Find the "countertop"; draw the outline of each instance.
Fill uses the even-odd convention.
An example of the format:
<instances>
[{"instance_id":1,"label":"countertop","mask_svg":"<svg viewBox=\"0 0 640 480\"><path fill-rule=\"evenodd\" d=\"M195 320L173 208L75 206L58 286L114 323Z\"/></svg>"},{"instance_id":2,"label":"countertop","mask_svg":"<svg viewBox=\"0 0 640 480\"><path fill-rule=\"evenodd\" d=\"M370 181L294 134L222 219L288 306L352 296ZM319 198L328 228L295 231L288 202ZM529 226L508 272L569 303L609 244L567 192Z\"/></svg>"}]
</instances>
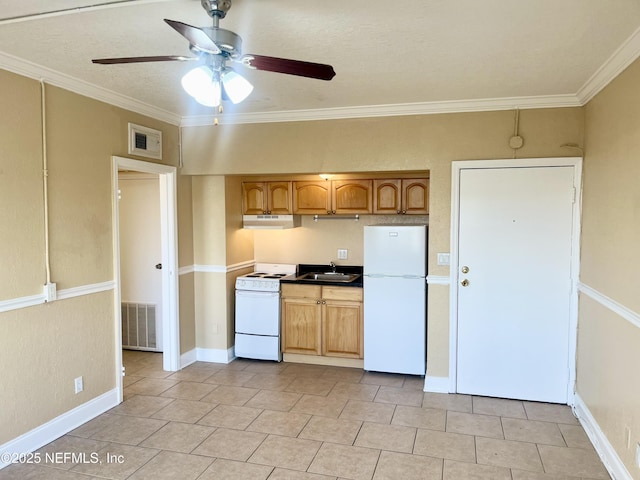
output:
<instances>
[{"instance_id":1,"label":"countertop","mask_svg":"<svg viewBox=\"0 0 640 480\"><path fill-rule=\"evenodd\" d=\"M334 270L338 273L357 274L360 276L350 282L331 281L302 279L299 278L308 273L315 272L332 272L334 268L326 264L299 264L296 276L295 277L285 278L281 279L281 283L307 284L314 285L325 285L347 287L352 287L363 288L363 266L336 265Z\"/></svg>"}]
</instances>

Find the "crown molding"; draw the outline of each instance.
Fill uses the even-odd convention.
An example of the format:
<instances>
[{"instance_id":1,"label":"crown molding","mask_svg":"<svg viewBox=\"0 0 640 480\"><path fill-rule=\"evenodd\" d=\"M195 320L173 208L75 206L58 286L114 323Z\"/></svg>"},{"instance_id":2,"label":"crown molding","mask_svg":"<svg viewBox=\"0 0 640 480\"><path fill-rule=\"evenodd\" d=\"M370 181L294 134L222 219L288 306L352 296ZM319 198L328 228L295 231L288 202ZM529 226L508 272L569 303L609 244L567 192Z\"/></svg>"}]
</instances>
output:
<instances>
[{"instance_id":1,"label":"crown molding","mask_svg":"<svg viewBox=\"0 0 640 480\"><path fill-rule=\"evenodd\" d=\"M322 109L256 113L211 115L183 117L180 126L206 126L213 125L216 119L219 124L265 123L308 121L379 117L432 114L491 111L501 110L568 107L577 107L582 106L576 95L569 94L563 95L512 97L488 99L411 103L405 104L379 105Z\"/></svg>"},{"instance_id":2,"label":"crown molding","mask_svg":"<svg viewBox=\"0 0 640 480\"><path fill-rule=\"evenodd\" d=\"M5 53L0 52L0 68L31 78L128 110L178 126L210 126L216 123L224 124L271 123L399 116L491 111L521 109L577 107L584 106L635 60L640 56L640 27L603 63L603 64L585 83L575 94L477 99L385 105L377 105L335 108L249 113L191 116L181 116L134 99ZM146 0L151 2L164 0Z\"/></svg>"},{"instance_id":3,"label":"crown molding","mask_svg":"<svg viewBox=\"0 0 640 480\"><path fill-rule=\"evenodd\" d=\"M582 105L585 105L603 89L635 60L640 56L640 27L621 45L585 83L578 91L576 95Z\"/></svg>"},{"instance_id":4,"label":"crown molding","mask_svg":"<svg viewBox=\"0 0 640 480\"><path fill-rule=\"evenodd\" d=\"M181 120L179 115L163 110L137 100L97 86L50 69L5 53L0 51L0 68L30 78L47 83L102 102L160 120L175 125L179 125Z\"/></svg>"}]
</instances>

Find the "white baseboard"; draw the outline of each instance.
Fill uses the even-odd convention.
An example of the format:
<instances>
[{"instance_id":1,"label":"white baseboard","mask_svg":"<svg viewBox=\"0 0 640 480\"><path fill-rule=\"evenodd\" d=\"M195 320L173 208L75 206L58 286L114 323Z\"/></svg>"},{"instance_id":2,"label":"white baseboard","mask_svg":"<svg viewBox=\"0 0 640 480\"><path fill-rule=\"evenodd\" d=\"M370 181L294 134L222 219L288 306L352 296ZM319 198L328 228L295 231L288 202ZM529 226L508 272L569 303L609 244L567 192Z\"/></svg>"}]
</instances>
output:
<instances>
[{"instance_id":1,"label":"white baseboard","mask_svg":"<svg viewBox=\"0 0 640 480\"><path fill-rule=\"evenodd\" d=\"M425 378L424 392L443 393L449 393L450 381L449 377L439 377L426 375Z\"/></svg>"},{"instance_id":2,"label":"white baseboard","mask_svg":"<svg viewBox=\"0 0 640 480\"><path fill-rule=\"evenodd\" d=\"M577 392L574 398L574 410L584 429L591 442L602 460L605 467L613 480L632 480L632 476L627 469L586 405Z\"/></svg>"},{"instance_id":3,"label":"white baseboard","mask_svg":"<svg viewBox=\"0 0 640 480\"><path fill-rule=\"evenodd\" d=\"M180 359L180 368L183 368L196 362L197 360L197 352L196 348L191 350L183 354L181 354Z\"/></svg>"},{"instance_id":4,"label":"white baseboard","mask_svg":"<svg viewBox=\"0 0 640 480\"><path fill-rule=\"evenodd\" d=\"M94 418L115 406L119 403L117 389L113 389L69 411L34 429L0 446L0 452L4 454L13 454L30 453L49 443ZM0 470L10 464L0 460Z\"/></svg>"},{"instance_id":5,"label":"white baseboard","mask_svg":"<svg viewBox=\"0 0 640 480\"><path fill-rule=\"evenodd\" d=\"M197 361L202 361L207 362L228 364L236 358L235 355L234 346L226 350L216 349L196 348L196 355Z\"/></svg>"}]
</instances>

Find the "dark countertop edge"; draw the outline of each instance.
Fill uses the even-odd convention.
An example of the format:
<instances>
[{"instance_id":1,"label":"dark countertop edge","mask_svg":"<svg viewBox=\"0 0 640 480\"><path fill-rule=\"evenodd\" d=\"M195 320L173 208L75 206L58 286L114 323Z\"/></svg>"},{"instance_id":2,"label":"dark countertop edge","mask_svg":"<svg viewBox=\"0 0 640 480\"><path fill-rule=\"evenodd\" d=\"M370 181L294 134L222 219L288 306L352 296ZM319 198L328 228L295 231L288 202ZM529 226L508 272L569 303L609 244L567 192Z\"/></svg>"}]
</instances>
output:
<instances>
[{"instance_id":1,"label":"dark countertop edge","mask_svg":"<svg viewBox=\"0 0 640 480\"><path fill-rule=\"evenodd\" d=\"M303 280L297 279L301 276L313 272L324 272L331 271L333 268L326 264L299 264L296 277L292 278L285 278L281 279L281 283L289 283L305 285L321 285L347 287L363 288L363 266L337 265L335 271L339 273L357 274L361 275L351 282L333 282L329 281Z\"/></svg>"}]
</instances>

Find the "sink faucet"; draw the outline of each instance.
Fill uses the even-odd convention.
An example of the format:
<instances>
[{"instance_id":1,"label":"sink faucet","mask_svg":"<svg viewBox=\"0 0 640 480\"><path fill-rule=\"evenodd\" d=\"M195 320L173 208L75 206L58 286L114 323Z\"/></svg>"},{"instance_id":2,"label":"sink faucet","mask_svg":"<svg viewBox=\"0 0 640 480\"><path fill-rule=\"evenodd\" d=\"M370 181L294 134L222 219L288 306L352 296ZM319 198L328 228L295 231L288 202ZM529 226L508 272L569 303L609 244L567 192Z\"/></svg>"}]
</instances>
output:
<instances>
[{"instance_id":1,"label":"sink faucet","mask_svg":"<svg viewBox=\"0 0 640 480\"><path fill-rule=\"evenodd\" d=\"M330 267L335 274L336 271L336 265L332 260L329 264Z\"/></svg>"}]
</instances>

